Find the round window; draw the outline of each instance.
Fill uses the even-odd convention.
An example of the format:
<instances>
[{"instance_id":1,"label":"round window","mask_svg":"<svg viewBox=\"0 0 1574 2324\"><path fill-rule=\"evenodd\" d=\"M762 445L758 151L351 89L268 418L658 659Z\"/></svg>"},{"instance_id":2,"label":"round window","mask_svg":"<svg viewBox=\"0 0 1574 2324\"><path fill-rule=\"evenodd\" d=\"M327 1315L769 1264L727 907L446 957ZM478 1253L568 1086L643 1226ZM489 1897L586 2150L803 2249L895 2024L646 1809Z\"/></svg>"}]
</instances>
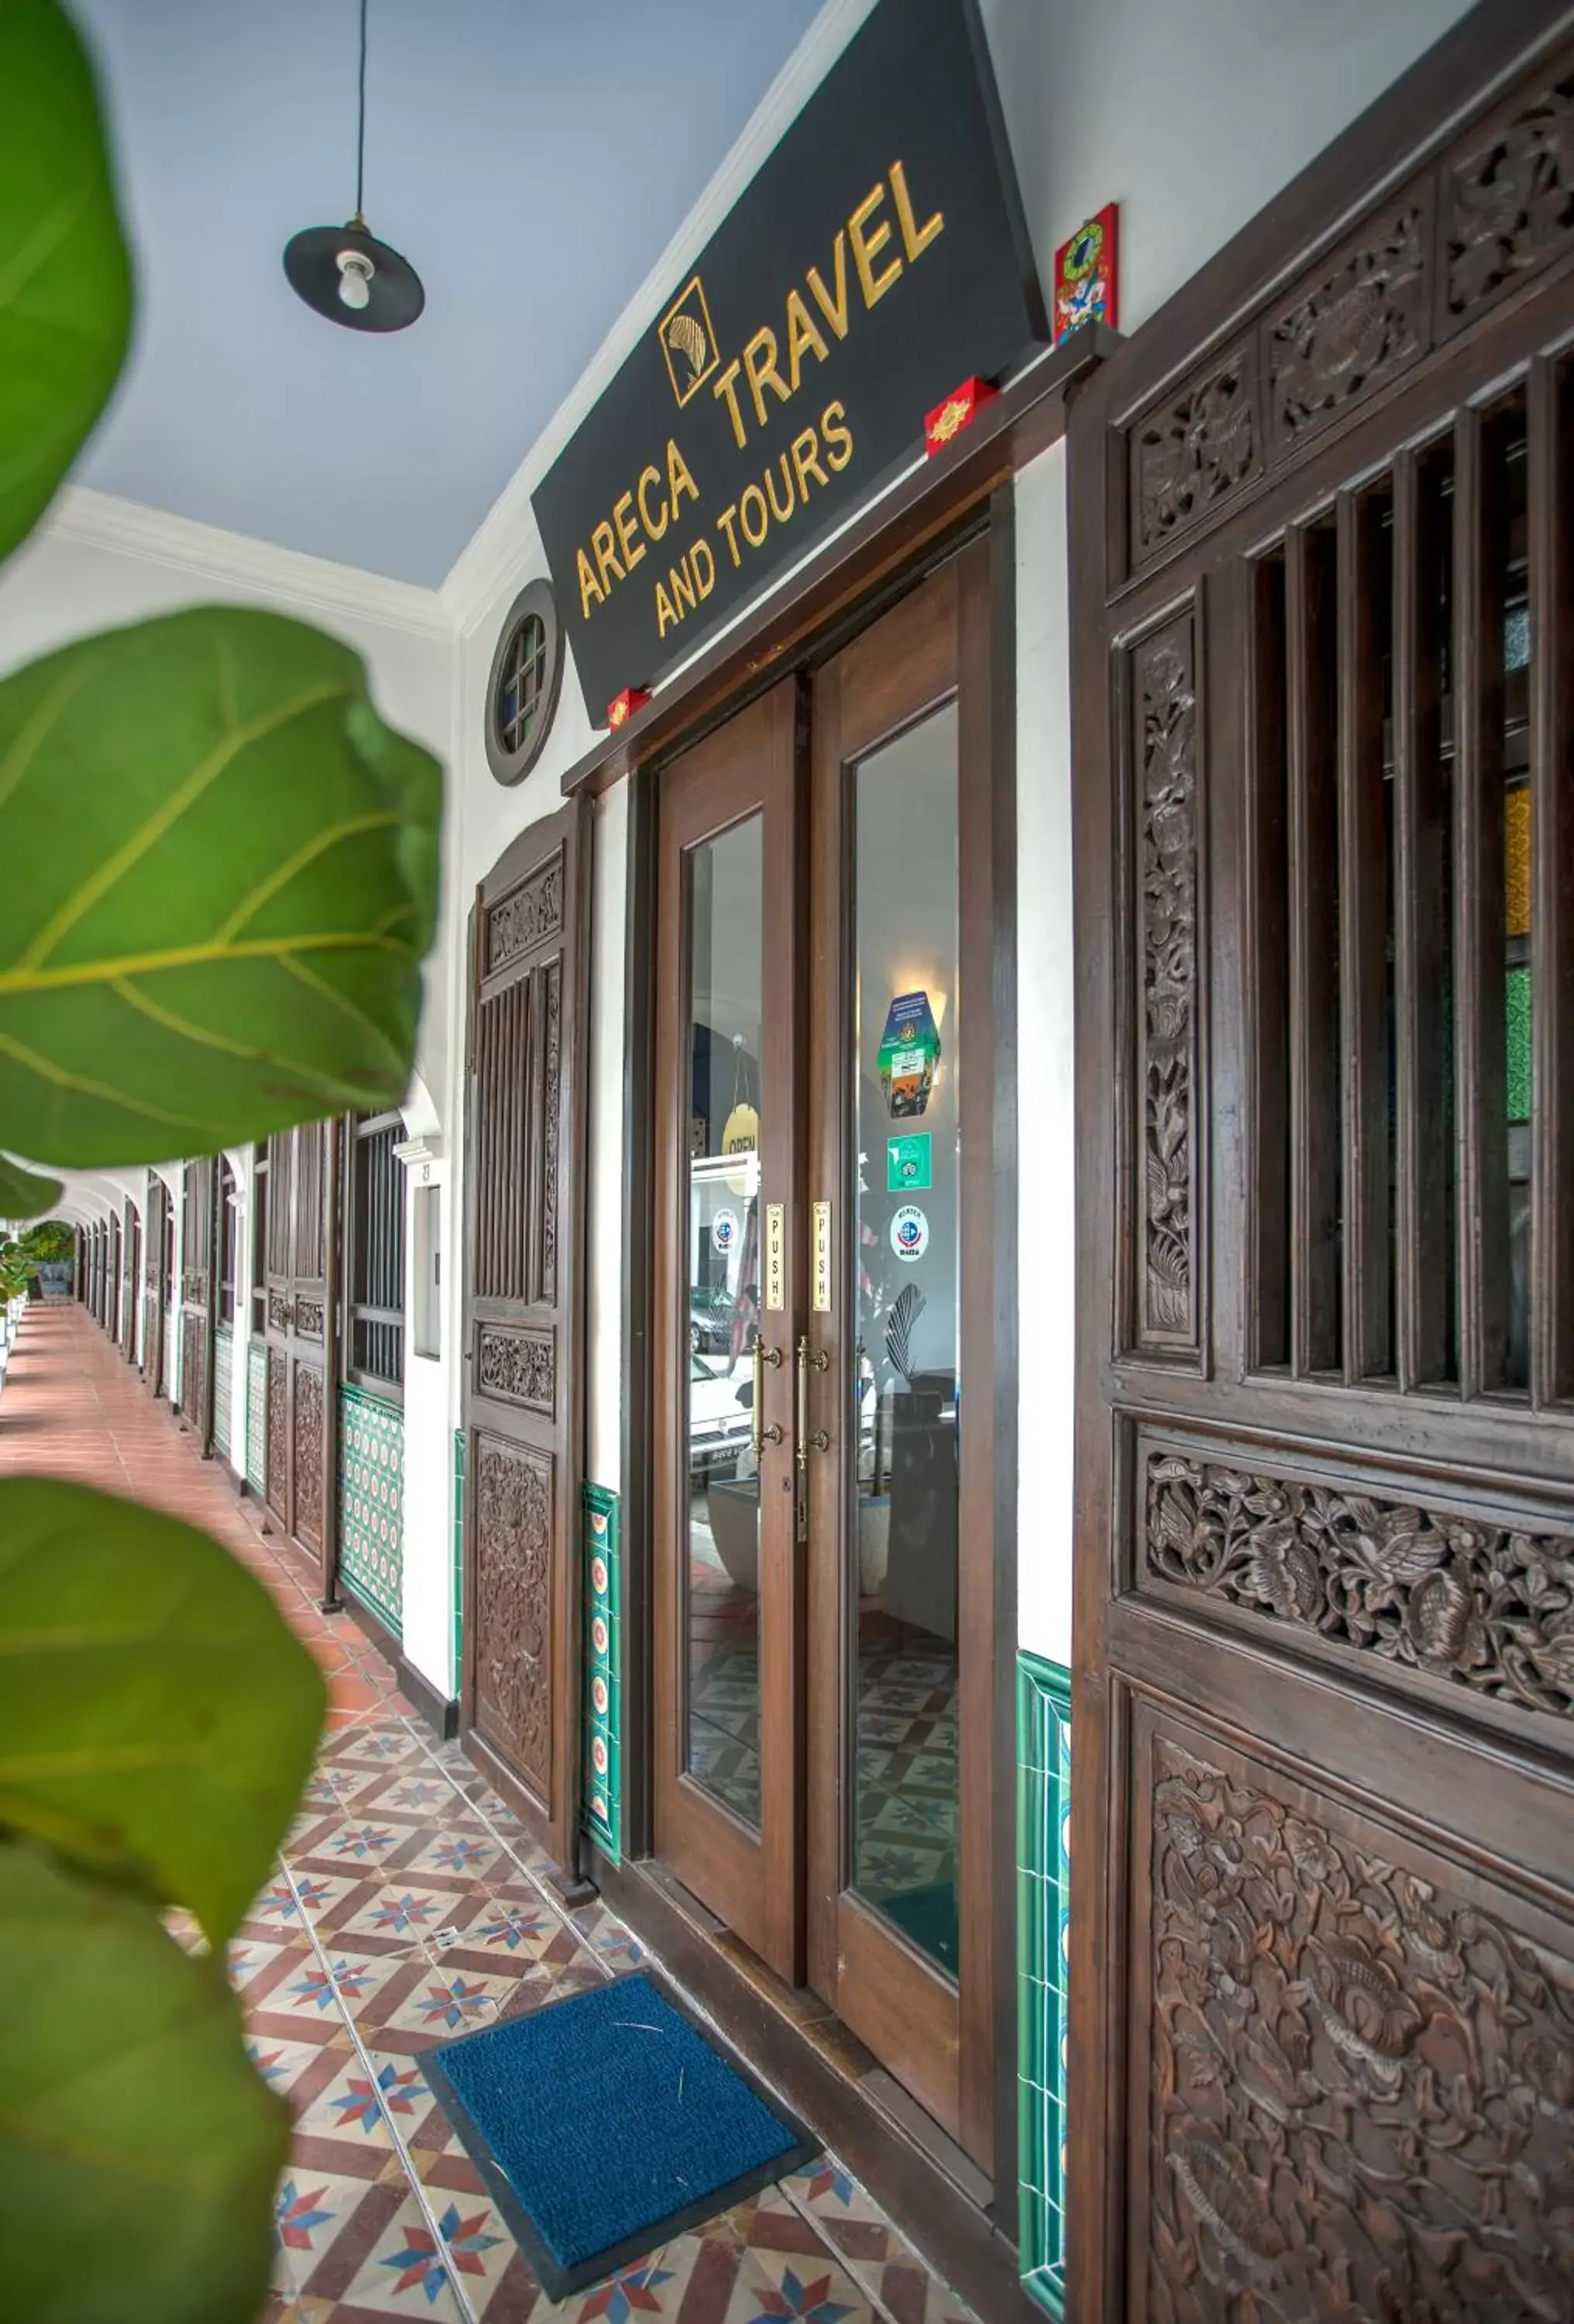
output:
<instances>
[{"instance_id":1,"label":"round window","mask_svg":"<svg viewBox=\"0 0 1574 2324\"><path fill-rule=\"evenodd\" d=\"M550 729L558 696L562 670L562 637L551 586L544 577L527 584L511 606L501 630L488 681L485 725L487 756L492 774L501 784L512 785L521 780L537 761Z\"/></svg>"}]
</instances>

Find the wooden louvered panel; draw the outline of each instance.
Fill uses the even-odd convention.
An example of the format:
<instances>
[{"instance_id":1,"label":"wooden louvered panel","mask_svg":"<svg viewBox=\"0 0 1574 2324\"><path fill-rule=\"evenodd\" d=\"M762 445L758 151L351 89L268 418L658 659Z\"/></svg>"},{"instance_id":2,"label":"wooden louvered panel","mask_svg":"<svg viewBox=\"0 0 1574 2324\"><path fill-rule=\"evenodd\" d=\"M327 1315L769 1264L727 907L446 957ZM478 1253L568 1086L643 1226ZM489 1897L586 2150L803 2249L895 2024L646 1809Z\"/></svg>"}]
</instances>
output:
<instances>
[{"instance_id":1,"label":"wooden louvered panel","mask_svg":"<svg viewBox=\"0 0 1574 2324\"><path fill-rule=\"evenodd\" d=\"M529 1079L532 979L526 974L480 1003L477 1050L477 1100L484 1130L476 1188L478 1243L476 1293L480 1297L524 1300L534 1296L529 1255L529 1222L534 1206L529 1133L532 1112Z\"/></svg>"},{"instance_id":2,"label":"wooden louvered panel","mask_svg":"<svg viewBox=\"0 0 1574 2324\"><path fill-rule=\"evenodd\" d=\"M1528 602L1531 650L1530 750L1533 800L1532 958L1534 1096L1529 1274L1538 1304L1532 1319L1530 1348L1533 1397L1541 1406L1574 1398L1574 359L1542 359L1532 366L1528 387Z\"/></svg>"},{"instance_id":3,"label":"wooden louvered panel","mask_svg":"<svg viewBox=\"0 0 1574 2324\"><path fill-rule=\"evenodd\" d=\"M1499 2324L1568 2304L1567 2255L1550 2235L1565 2086L1538 2078L1574 2024L1574 1678L1569 1656L1574 1501L1574 6L1482 7L1099 372L1070 415L1078 997L1079 1392L1072 1858L1085 1868L1072 1915L1069 2313L1204 2324L1229 2314L1419 2316ZM1159 816L1122 712L1129 654L1191 606L1207 616L1196 680L1197 885L1213 930L1194 1114L1214 1184L1165 1185L1167 1213L1195 1218L1200 1366L1123 1332L1135 1207L1109 1197L1155 1156L1132 1141L1147 1065L1129 963L1172 942L1172 892L1129 881L1131 800Z\"/></svg>"},{"instance_id":4,"label":"wooden louvered panel","mask_svg":"<svg viewBox=\"0 0 1574 2324\"><path fill-rule=\"evenodd\" d=\"M326 1130L323 1125L310 1124L297 1130L294 1141L294 1211L293 1271L298 1279L314 1280L325 1272L325 1196Z\"/></svg>"},{"instance_id":5,"label":"wooden louvered panel","mask_svg":"<svg viewBox=\"0 0 1574 2324\"><path fill-rule=\"evenodd\" d=\"M268 1199L266 1240L266 1271L270 1277L288 1277L292 1271L292 1250L291 1167L294 1141L293 1132L276 1133L268 1142Z\"/></svg>"},{"instance_id":6,"label":"wooden louvered panel","mask_svg":"<svg viewBox=\"0 0 1574 2324\"><path fill-rule=\"evenodd\" d=\"M527 829L477 890L470 1013L471 1077L465 1311L466 1448L464 1716L467 1748L572 1874L579 1796L580 1720L578 1517L581 1412L575 1191L584 1152L589 831L581 806Z\"/></svg>"}]
</instances>

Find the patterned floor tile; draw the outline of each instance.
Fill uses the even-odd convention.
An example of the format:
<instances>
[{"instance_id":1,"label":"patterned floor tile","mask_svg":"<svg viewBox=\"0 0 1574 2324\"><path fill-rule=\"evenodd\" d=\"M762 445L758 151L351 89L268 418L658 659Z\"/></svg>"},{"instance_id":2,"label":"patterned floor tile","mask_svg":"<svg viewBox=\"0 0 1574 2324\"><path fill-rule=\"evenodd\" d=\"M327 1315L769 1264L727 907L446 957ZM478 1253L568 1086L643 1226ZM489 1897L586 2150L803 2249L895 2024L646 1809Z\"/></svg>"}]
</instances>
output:
<instances>
[{"instance_id":1,"label":"patterned floor tile","mask_svg":"<svg viewBox=\"0 0 1574 2324\"><path fill-rule=\"evenodd\" d=\"M290 2160L278 2189L275 2283L259 2324L383 2324L410 2316L447 2324L973 2324L848 2174L826 2161L562 2303L547 2301L425 2080L419 2058L435 2042L602 1982L643 1957L635 1939L599 1901L570 1913L556 1890L557 1867L455 1743L428 1742L365 1636L350 1621L320 1618L288 1550L257 1534L255 1508L239 1508L163 1406L154 1406L93 1323L75 1310L24 1323L59 1335L45 1360L69 1382L49 1407L62 1474L110 1462L96 1480L153 1499L213 1530L265 1582L297 1629L338 1673L332 1724L279 1867L244 1920L226 1955L257 2072L289 2102L295 2122ZM910 1632L882 1645L858 1734L884 1868L898 1886L943 1861L952 1829L906 1805L953 1793L957 1740L948 1661L911 1650ZM30 1338L23 1336L7 1375L7 1412L29 1397ZM194 1949L206 1942L189 1915L168 1915L171 1934Z\"/></svg>"},{"instance_id":2,"label":"patterned floor tile","mask_svg":"<svg viewBox=\"0 0 1574 2324\"><path fill-rule=\"evenodd\" d=\"M420 2202L412 2192L406 2195L375 2235L356 2272L343 2289L336 2322L361 2309L376 2317L420 2317L434 2324L460 2324L463 2314L453 2288L446 2245L440 2233L435 2234ZM467 2257L464 2223L456 2219L454 2231L461 2245L461 2256Z\"/></svg>"},{"instance_id":3,"label":"patterned floor tile","mask_svg":"<svg viewBox=\"0 0 1574 2324\"><path fill-rule=\"evenodd\" d=\"M724 2317L724 2324L885 2324L863 2289L828 2251L786 2254L750 2247L745 2252Z\"/></svg>"}]
</instances>

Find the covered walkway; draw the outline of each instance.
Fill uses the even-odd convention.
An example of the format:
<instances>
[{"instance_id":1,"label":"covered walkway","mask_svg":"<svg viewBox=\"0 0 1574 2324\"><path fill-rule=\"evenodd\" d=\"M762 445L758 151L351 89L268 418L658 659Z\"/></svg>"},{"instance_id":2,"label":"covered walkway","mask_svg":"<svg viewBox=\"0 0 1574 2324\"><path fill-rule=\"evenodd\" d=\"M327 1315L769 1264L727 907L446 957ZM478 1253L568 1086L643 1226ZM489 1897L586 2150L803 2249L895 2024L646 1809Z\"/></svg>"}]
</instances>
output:
<instances>
[{"instance_id":1,"label":"covered walkway","mask_svg":"<svg viewBox=\"0 0 1574 2324\"><path fill-rule=\"evenodd\" d=\"M447 2324L546 2324L553 2318L709 2324L969 2324L966 2310L925 2267L847 2174L829 2161L670 2243L648 2261L559 2307L547 2301L421 2077L419 2053L433 2043L612 1976L640 1957L633 1937L598 1904L569 1914L545 1882L551 1868L456 1748L436 1741L399 1694L387 1665L348 1616L322 1617L285 1550L266 1536L219 1464L200 1460L193 1442L78 1306L29 1310L0 1397L0 1473L49 1472L133 1497L201 1526L262 1578L328 1674L332 1711L318 1767L276 1871L231 1947L231 1979L243 1999L257 2068L289 2100L296 2119L290 2166L279 2190L275 2287L265 2324L369 2324L379 2318L419 2317Z\"/></svg>"}]
</instances>

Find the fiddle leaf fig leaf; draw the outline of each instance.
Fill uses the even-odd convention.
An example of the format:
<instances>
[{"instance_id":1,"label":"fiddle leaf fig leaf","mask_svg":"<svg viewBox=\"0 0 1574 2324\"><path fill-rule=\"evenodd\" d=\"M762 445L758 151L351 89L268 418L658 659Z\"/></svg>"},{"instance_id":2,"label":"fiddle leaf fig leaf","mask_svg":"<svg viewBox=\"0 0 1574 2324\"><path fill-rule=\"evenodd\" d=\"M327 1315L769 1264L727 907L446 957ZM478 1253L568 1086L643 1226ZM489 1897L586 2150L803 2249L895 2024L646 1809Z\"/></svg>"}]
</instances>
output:
<instances>
[{"instance_id":1,"label":"fiddle leaf fig leaf","mask_svg":"<svg viewBox=\"0 0 1574 2324\"><path fill-rule=\"evenodd\" d=\"M420 963L432 940L437 898L441 775L435 759L378 718L359 656L336 640L281 616L245 609L206 607L82 640L0 681L0 789L10 899L0 925L0 1120L18 1147L44 1162L83 1167L152 1162L248 1142L303 1120L398 1105L408 1086L420 996Z\"/></svg>"},{"instance_id":2,"label":"fiddle leaf fig leaf","mask_svg":"<svg viewBox=\"0 0 1574 2324\"><path fill-rule=\"evenodd\" d=\"M0 8L0 560L27 536L47 506L107 401L125 355L132 309L131 269L120 226L90 66L79 39L56 0L7 0Z\"/></svg>"},{"instance_id":3,"label":"fiddle leaf fig leaf","mask_svg":"<svg viewBox=\"0 0 1574 2324\"><path fill-rule=\"evenodd\" d=\"M5 2314L45 2324L253 2324L267 2300L274 2186L288 2153L288 2108L258 2078L243 2048L240 2006L223 1978L222 1955L187 1955L146 1905L87 1879L32 1845L0 1842L0 1982L14 1998L0 2015L0 2270Z\"/></svg>"},{"instance_id":4,"label":"fiddle leaf fig leaf","mask_svg":"<svg viewBox=\"0 0 1574 2324\"><path fill-rule=\"evenodd\" d=\"M31 1172L4 1155L0 1155L0 1216L11 1220L34 1219L51 1208L62 1191L60 1182Z\"/></svg>"},{"instance_id":5,"label":"fiddle leaf fig leaf","mask_svg":"<svg viewBox=\"0 0 1574 2324\"><path fill-rule=\"evenodd\" d=\"M0 1480L0 1826L11 1826L156 1901L189 1909L216 1947L229 1937L268 1875L307 1778L326 1709L323 1677L260 1582L209 1537L171 1517L69 1483L25 1476Z\"/></svg>"}]
</instances>

